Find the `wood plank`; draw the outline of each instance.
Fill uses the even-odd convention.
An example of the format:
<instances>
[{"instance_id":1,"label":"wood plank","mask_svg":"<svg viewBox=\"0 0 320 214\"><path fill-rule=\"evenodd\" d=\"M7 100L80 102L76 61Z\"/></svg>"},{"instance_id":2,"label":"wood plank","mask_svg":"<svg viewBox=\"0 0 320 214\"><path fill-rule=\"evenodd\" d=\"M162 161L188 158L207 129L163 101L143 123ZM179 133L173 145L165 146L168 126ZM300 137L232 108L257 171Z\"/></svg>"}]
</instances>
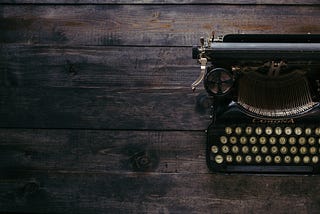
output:
<instances>
[{"instance_id":1,"label":"wood plank","mask_svg":"<svg viewBox=\"0 0 320 214\"><path fill-rule=\"evenodd\" d=\"M82 130L22 129L0 129L0 170L3 174L7 171L21 169L25 170L56 171L75 171L120 173L137 172L182 173L208 173L205 158L205 141L206 135L204 131L191 132L189 131L116 131Z\"/></svg>"},{"instance_id":2,"label":"wood plank","mask_svg":"<svg viewBox=\"0 0 320 214\"><path fill-rule=\"evenodd\" d=\"M67 45L101 45L105 46L116 45L180 46L190 46L199 40L201 36L209 37L214 30L217 35L232 33L320 33L320 26L318 21L320 17L320 8L316 6L307 6L251 5L242 6L236 5L97 5L71 5L65 6L57 5L53 7L49 5L25 5L21 6L11 5L4 5L1 9L0 26L1 32L0 43L52 44Z\"/></svg>"},{"instance_id":3,"label":"wood plank","mask_svg":"<svg viewBox=\"0 0 320 214\"><path fill-rule=\"evenodd\" d=\"M12 88L0 87L0 127L35 128L78 128L101 129L140 129L163 130L203 130L207 128L209 121L209 104L202 94L192 93L189 88L185 88L173 90L120 90L116 91L94 88Z\"/></svg>"},{"instance_id":4,"label":"wood plank","mask_svg":"<svg viewBox=\"0 0 320 214\"><path fill-rule=\"evenodd\" d=\"M29 171L17 171L16 176L22 175L25 177L7 178L1 175L0 186L0 212L53 213L146 213L205 213L209 212L220 213L244 213L251 213L254 209L254 213L317 213L319 209L319 197L320 185L318 177L288 176L280 177L269 176L235 175L191 174L171 174L135 173L131 174L85 173L78 172L70 173L64 173Z\"/></svg>"},{"instance_id":5,"label":"wood plank","mask_svg":"<svg viewBox=\"0 0 320 214\"><path fill-rule=\"evenodd\" d=\"M1 0L0 4L114 4L171 4L229 4L238 5L249 4L266 5L270 4L275 5L273 4L292 5L298 5L319 4L319 0L304 0L303 2L296 0L263 0L265 1L257 0L237 0L236 2L233 0L188 0L139 0L116 0L118 1L110 0L48 0Z\"/></svg>"},{"instance_id":6,"label":"wood plank","mask_svg":"<svg viewBox=\"0 0 320 214\"><path fill-rule=\"evenodd\" d=\"M118 89L149 88L174 89L182 87L190 87L191 83L197 78L200 72L200 67L195 60L192 60L191 53L191 48L181 47L172 48L160 47L75 47L71 48L65 47L32 46L24 45L3 45L0 51L0 85L4 86L19 87L88 87Z\"/></svg>"}]
</instances>

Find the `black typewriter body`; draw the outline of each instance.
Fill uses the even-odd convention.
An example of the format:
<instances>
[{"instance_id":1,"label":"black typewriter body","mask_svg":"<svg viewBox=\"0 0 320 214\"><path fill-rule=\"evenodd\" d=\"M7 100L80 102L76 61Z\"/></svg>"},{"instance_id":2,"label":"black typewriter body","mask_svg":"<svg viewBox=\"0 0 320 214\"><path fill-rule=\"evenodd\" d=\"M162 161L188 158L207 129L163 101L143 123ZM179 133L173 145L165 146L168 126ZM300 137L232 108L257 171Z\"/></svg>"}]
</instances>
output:
<instances>
[{"instance_id":1,"label":"black typewriter body","mask_svg":"<svg viewBox=\"0 0 320 214\"><path fill-rule=\"evenodd\" d=\"M201 75L192 85L193 90L203 80L205 88L213 102L212 111L212 121L207 130L206 154L208 167L214 172L231 173L261 173L290 174L320 174L320 35L235 35L231 34L219 39L201 40L201 46L193 47L193 58L198 60L201 65Z\"/></svg>"}]
</instances>

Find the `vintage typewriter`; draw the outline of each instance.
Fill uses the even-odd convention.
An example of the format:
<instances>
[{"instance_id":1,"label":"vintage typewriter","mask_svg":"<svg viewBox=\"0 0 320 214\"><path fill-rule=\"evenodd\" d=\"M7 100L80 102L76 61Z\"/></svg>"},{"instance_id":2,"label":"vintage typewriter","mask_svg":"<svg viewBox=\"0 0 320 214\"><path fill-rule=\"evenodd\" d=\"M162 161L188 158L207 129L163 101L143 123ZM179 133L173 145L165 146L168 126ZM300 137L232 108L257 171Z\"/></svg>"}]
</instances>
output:
<instances>
[{"instance_id":1,"label":"vintage typewriter","mask_svg":"<svg viewBox=\"0 0 320 214\"><path fill-rule=\"evenodd\" d=\"M316 174L320 172L320 35L277 35L265 34L261 35L245 34L230 34L223 37L206 39L201 38L199 46L193 47L192 56L200 63L201 71L199 78L192 85L193 90L203 80L205 88L212 102L212 122L207 131L207 163L210 169L215 172L234 173L245 173Z\"/></svg>"}]
</instances>

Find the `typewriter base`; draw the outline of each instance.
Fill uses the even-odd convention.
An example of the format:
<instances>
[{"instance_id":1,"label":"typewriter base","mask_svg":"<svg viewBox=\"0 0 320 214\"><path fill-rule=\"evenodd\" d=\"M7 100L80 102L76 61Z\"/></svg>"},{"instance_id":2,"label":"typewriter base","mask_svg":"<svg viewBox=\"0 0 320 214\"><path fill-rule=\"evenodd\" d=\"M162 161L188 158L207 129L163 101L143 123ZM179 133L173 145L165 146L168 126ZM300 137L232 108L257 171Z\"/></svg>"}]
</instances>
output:
<instances>
[{"instance_id":1,"label":"typewriter base","mask_svg":"<svg viewBox=\"0 0 320 214\"><path fill-rule=\"evenodd\" d=\"M279 174L311 174L314 172L314 168L311 166L289 166L291 165L285 166L279 166L259 165L227 165L225 166L220 168L219 166L213 168L218 171L216 172L235 173L253 173L272 174L272 173Z\"/></svg>"},{"instance_id":2,"label":"typewriter base","mask_svg":"<svg viewBox=\"0 0 320 214\"><path fill-rule=\"evenodd\" d=\"M265 119L255 118L247 115L237 106L232 106L213 123L209 126L207 134L207 163L212 172L229 173L286 174L320 174L320 108L316 107L306 115L300 118L284 119Z\"/></svg>"}]
</instances>

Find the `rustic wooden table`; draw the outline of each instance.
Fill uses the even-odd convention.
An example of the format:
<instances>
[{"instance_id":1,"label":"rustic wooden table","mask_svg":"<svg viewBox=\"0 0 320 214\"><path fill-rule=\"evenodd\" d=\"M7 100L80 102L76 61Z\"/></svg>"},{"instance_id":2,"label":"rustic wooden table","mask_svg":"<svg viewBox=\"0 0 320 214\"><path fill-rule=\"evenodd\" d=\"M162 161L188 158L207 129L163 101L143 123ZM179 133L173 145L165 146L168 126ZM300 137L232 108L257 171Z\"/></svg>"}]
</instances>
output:
<instances>
[{"instance_id":1,"label":"rustic wooden table","mask_svg":"<svg viewBox=\"0 0 320 214\"><path fill-rule=\"evenodd\" d=\"M229 213L317 213L320 209L320 180L318 176L269 176L247 175L219 175L208 172L205 161L205 130L210 122L208 107L202 87L193 94L189 85L198 77L199 67L191 57L191 46L198 43L200 36L208 37L213 29L217 35L232 33L320 33L320 2L316 0L307 0L302 3L296 0L267 0L263 2L256 0L241 0L236 3L230 0L200 1L186 0L112 1L104 0L1 0L0 5L0 204L0 213Z\"/></svg>"}]
</instances>

